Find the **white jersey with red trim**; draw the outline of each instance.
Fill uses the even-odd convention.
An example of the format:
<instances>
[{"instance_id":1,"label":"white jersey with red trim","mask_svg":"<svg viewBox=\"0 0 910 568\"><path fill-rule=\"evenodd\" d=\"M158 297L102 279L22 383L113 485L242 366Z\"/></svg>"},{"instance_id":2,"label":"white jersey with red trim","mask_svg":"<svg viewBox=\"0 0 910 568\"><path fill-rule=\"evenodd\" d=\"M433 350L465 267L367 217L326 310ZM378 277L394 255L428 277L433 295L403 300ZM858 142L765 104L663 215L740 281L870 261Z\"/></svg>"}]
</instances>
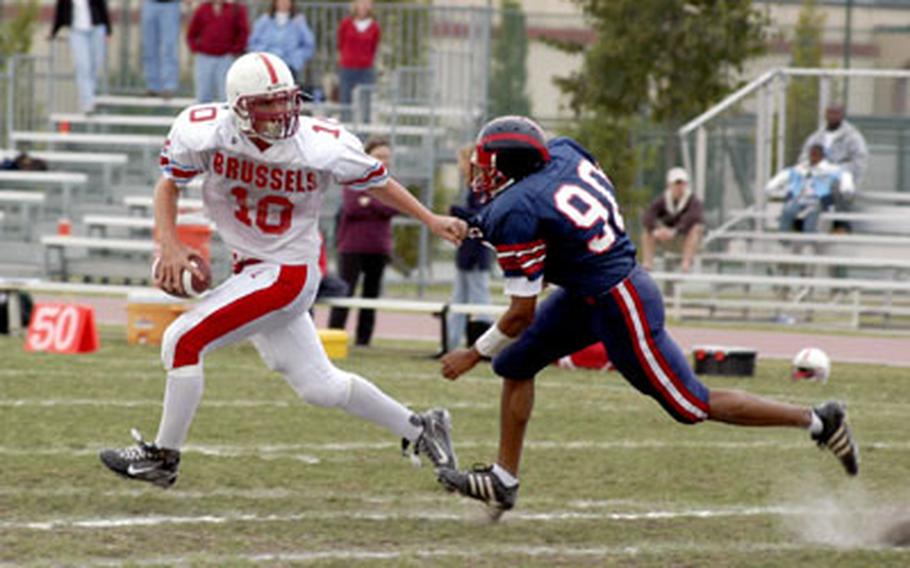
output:
<instances>
[{"instance_id":1,"label":"white jersey with red trim","mask_svg":"<svg viewBox=\"0 0 910 568\"><path fill-rule=\"evenodd\" d=\"M181 185L203 174L202 196L206 214L215 224L224 241L238 256L286 264L299 264L318 261L320 247L318 220L324 194L333 183L361 190L384 185L390 176L381 162L363 152L363 146L355 136L335 122L301 116L298 132L290 138L261 147L237 129L230 110L226 104L204 104L188 107L175 120L162 151L160 162L163 174Z\"/></svg>"}]
</instances>

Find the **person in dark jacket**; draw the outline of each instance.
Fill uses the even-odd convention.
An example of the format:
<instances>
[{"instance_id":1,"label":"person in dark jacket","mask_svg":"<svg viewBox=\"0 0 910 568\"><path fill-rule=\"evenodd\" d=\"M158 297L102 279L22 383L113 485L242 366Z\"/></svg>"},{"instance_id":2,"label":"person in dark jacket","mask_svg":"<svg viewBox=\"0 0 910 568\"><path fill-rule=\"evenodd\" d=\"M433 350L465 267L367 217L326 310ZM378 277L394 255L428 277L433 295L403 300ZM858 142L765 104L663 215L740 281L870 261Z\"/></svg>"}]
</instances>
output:
<instances>
[{"instance_id":1,"label":"person in dark jacket","mask_svg":"<svg viewBox=\"0 0 910 568\"><path fill-rule=\"evenodd\" d=\"M489 287L490 269L492 257L491 250L479 239L465 239L456 251L456 270L451 303L484 304L491 304ZM446 348L450 351L460 346L468 325L467 314L449 313L447 321L447 337ZM468 188L462 205L451 205L450 214L468 221L480 212L482 205L479 195L473 192ZM470 180L470 158L473 147L468 146L461 149L458 154L458 165L462 179ZM489 316L478 316L471 321L485 328L491 323ZM473 334L469 333L469 344Z\"/></svg>"},{"instance_id":2,"label":"person in dark jacket","mask_svg":"<svg viewBox=\"0 0 910 568\"><path fill-rule=\"evenodd\" d=\"M226 100L225 81L228 69L237 57L245 53L249 32L249 25L246 6L238 2L226 2L222 0L204 1L194 12L187 31L187 39L190 50L195 54L195 84L196 100L201 103Z\"/></svg>"},{"instance_id":3,"label":"person in dark jacket","mask_svg":"<svg viewBox=\"0 0 910 568\"><path fill-rule=\"evenodd\" d=\"M340 277L348 284L348 297L353 295L359 279L363 275L362 298L376 298L380 295L384 270L392 251L392 217L398 213L397 209L384 204L360 191L344 188L342 194L342 206L336 236ZM368 346L372 337L375 319L375 310L359 309L355 341L357 346ZM381 138L372 138L364 145L365 152L379 160L388 169L392 154L388 140ZM338 329L345 329L348 312L347 308L332 308L328 327Z\"/></svg>"},{"instance_id":4,"label":"person in dark jacket","mask_svg":"<svg viewBox=\"0 0 910 568\"><path fill-rule=\"evenodd\" d=\"M702 203L691 191L687 172L682 168L674 167L667 172L667 185L665 191L653 201L643 216L642 247L642 267L652 271L655 250L658 246L681 249L682 257L680 268L683 272L689 272L701 242L704 231L704 220Z\"/></svg>"},{"instance_id":5,"label":"person in dark jacket","mask_svg":"<svg viewBox=\"0 0 910 568\"><path fill-rule=\"evenodd\" d=\"M84 113L94 112L98 76L105 64L107 38L111 36L111 26L106 0L57 0L53 26L50 36L52 40L62 27L70 27L69 40L74 68L80 110Z\"/></svg>"}]
</instances>

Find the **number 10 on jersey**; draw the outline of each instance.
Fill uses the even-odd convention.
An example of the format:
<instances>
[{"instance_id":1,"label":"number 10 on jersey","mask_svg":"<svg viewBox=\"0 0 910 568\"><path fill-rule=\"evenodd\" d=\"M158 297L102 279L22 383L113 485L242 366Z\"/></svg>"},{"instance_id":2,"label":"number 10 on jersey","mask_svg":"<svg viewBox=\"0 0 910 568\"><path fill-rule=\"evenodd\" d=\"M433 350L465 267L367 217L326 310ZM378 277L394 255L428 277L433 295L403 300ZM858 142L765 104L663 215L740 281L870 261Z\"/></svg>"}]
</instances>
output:
<instances>
[{"instance_id":1,"label":"number 10 on jersey","mask_svg":"<svg viewBox=\"0 0 910 568\"><path fill-rule=\"evenodd\" d=\"M245 225L257 228L264 233L271 234L280 234L285 232L290 228L294 206L292 202L283 196L275 195L266 195L257 199L249 195L249 190L241 185L231 189L231 194L234 198L236 207L233 216Z\"/></svg>"}]
</instances>

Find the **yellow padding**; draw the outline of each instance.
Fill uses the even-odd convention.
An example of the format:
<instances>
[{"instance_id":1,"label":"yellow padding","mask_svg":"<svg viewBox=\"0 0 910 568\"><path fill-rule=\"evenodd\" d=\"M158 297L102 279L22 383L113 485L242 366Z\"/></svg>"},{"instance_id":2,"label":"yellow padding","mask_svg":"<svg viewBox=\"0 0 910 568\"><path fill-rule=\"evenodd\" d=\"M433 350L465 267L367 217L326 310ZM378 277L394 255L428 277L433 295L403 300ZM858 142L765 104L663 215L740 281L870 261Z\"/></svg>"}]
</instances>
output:
<instances>
[{"instance_id":1,"label":"yellow padding","mask_svg":"<svg viewBox=\"0 0 910 568\"><path fill-rule=\"evenodd\" d=\"M128 303L126 307L128 317L127 338L129 344L147 344L160 345L165 329L190 306L178 303Z\"/></svg>"},{"instance_id":2,"label":"yellow padding","mask_svg":"<svg viewBox=\"0 0 910 568\"><path fill-rule=\"evenodd\" d=\"M321 341L327 354L330 359L343 359L347 357L348 353L348 335L345 331L336 329L319 329L318 333Z\"/></svg>"}]
</instances>

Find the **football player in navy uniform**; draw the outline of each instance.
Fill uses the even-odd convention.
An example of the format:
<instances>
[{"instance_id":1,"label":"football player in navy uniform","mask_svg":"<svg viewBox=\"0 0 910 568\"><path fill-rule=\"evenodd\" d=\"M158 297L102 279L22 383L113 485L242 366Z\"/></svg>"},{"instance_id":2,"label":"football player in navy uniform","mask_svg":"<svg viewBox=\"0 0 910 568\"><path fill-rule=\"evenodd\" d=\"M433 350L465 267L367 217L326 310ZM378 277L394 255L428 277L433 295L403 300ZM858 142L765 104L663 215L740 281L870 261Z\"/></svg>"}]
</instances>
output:
<instances>
[{"instance_id":1,"label":"football player in navy uniform","mask_svg":"<svg viewBox=\"0 0 910 568\"><path fill-rule=\"evenodd\" d=\"M472 188L490 199L473 223L482 238L494 246L505 277L505 293L511 297L509 309L471 348L452 351L441 359L444 378L455 380L485 358L491 358L494 371L503 378L498 461L466 471L453 469L439 471L440 482L450 490L486 503L494 519L514 506L517 497L519 465L526 428L533 407L535 375L554 361L598 341L603 343L613 364L633 387L656 400L674 419L687 425L709 420L745 426L786 426L808 429L814 442L833 451L850 476L858 473L858 451L848 424L844 405L834 401L812 408L780 403L740 391L709 389L697 379L681 349L664 329L664 303L656 283L635 261L635 248L627 235L610 180L587 151L568 137L547 140L540 126L525 117L509 116L495 119L484 126L478 136L472 162ZM559 286L537 307L537 298L547 282Z\"/></svg>"}]
</instances>

